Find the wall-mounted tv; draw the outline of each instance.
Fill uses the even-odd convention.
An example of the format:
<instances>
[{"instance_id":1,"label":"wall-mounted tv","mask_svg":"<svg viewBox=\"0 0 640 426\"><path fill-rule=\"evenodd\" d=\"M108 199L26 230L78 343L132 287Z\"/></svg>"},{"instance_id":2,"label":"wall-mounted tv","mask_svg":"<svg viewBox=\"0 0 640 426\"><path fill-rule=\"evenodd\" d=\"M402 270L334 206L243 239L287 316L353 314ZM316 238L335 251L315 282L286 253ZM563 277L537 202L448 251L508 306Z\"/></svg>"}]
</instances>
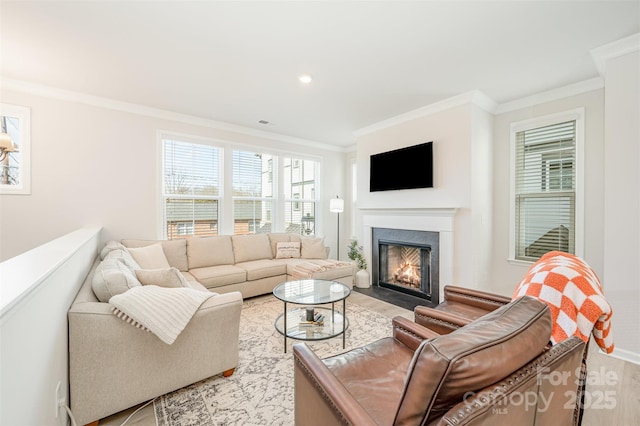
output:
<instances>
[{"instance_id":1,"label":"wall-mounted tv","mask_svg":"<svg viewBox=\"0 0 640 426\"><path fill-rule=\"evenodd\" d=\"M433 188L433 142L427 142L421 144L372 155L370 157L370 192L422 188Z\"/></svg>"}]
</instances>

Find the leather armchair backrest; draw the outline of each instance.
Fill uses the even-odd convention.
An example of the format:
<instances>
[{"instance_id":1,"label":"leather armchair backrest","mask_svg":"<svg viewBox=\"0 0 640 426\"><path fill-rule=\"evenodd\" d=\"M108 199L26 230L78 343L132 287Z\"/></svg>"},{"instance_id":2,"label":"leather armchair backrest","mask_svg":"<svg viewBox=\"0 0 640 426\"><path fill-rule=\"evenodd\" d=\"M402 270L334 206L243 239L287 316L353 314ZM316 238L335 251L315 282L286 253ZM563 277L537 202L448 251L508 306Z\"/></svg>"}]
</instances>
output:
<instances>
[{"instance_id":1,"label":"leather armchair backrest","mask_svg":"<svg viewBox=\"0 0 640 426\"><path fill-rule=\"evenodd\" d=\"M530 297L522 297L502 307L447 335L424 341L416 351L408 370L404 389L394 423L398 425L415 425L427 423L441 416L451 407L461 401L465 393L481 389L500 380L521 367L542 353L549 340L551 331L551 317L548 306Z\"/></svg>"},{"instance_id":2,"label":"leather armchair backrest","mask_svg":"<svg viewBox=\"0 0 640 426\"><path fill-rule=\"evenodd\" d=\"M501 426L524 425L576 425L577 421L576 401L580 387L579 376L582 357L585 350L585 343L579 338L574 336L545 351L531 362L500 381L485 388L478 392L470 392L438 421L437 425L482 425Z\"/></svg>"}]
</instances>

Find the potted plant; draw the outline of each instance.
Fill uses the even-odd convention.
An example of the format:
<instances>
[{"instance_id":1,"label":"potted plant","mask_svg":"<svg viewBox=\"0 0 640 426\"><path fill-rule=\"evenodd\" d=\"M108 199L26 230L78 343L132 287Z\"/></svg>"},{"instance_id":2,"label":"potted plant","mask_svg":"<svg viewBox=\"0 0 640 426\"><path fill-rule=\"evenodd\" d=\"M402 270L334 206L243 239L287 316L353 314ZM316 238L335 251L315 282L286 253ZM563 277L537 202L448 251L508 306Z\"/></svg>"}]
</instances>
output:
<instances>
[{"instance_id":1,"label":"potted plant","mask_svg":"<svg viewBox=\"0 0 640 426\"><path fill-rule=\"evenodd\" d=\"M361 288L368 288L370 283L370 278L369 273L367 270L367 263L365 258L362 253L363 247L358 245L357 240L353 239L349 245L348 257L353 261L358 269L356 276L356 287Z\"/></svg>"}]
</instances>

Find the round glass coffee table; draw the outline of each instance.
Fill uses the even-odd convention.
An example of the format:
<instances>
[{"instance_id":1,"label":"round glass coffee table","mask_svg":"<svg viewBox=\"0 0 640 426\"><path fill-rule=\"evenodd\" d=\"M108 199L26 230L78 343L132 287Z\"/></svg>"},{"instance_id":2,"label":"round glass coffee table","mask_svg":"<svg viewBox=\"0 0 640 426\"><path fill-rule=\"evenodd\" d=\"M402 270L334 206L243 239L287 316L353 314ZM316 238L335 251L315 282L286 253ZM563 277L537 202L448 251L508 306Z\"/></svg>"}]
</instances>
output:
<instances>
[{"instance_id":1,"label":"round glass coffee table","mask_svg":"<svg viewBox=\"0 0 640 426\"><path fill-rule=\"evenodd\" d=\"M350 289L344 284L333 281L314 279L306 279L302 280L288 281L277 286L273 291L274 296L284 302L284 313L278 316L275 322L275 329L284 336L284 351L287 352L287 337L300 340L322 340L331 338L343 334L343 348L345 348L346 330L348 326L348 320L345 315L346 299L350 294ZM342 311L335 309L335 303L342 300ZM288 304L302 305L288 310ZM330 305L330 307L320 307L316 305Z\"/></svg>"}]
</instances>

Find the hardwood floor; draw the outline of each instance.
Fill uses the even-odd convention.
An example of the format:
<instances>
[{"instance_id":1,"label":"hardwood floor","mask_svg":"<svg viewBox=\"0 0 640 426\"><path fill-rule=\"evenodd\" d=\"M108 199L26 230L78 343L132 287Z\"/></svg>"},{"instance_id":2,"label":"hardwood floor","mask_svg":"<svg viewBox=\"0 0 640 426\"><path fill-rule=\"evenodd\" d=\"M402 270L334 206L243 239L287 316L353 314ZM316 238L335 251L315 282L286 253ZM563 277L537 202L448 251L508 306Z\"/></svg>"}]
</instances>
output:
<instances>
[{"instance_id":1,"label":"hardwood floor","mask_svg":"<svg viewBox=\"0 0 640 426\"><path fill-rule=\"evenodd\" d=\"M588 373L587 396L585 400L586 407L583 419L583 426L633 426L640 425L640 365L635 364L618 359L602 353L598 349L597 345L592 340L588 357ZM409 310L369 296L355 290L348 299L348 303L355 303L377 312L390 318L401 316L413 320L413 312ZM142 408L126 425L151 426L156 426L152 405ZM135 407L100 421L100 426L118 426L135 410Z\"/></svg>"}]
</instances>

